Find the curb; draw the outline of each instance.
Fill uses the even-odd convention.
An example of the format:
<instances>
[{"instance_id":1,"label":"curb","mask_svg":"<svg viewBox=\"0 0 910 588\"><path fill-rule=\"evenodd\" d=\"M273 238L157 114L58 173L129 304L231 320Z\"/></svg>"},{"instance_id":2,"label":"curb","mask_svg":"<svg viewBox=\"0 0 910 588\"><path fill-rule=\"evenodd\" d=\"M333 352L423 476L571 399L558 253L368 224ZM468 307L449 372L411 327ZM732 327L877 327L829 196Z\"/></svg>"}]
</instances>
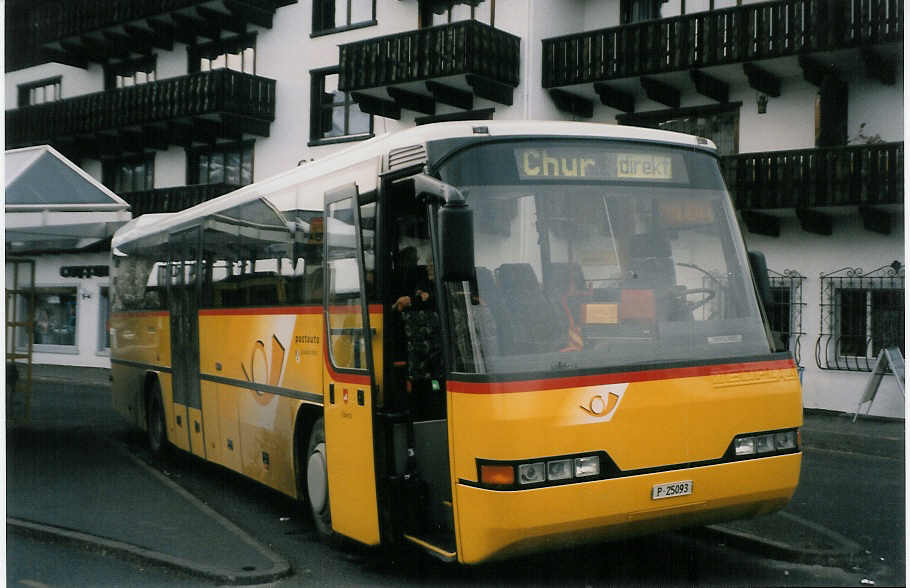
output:
<instances>
[{"instance_id":1,"label":"curb","mask_svg":"<svg viewBox=\"0 0 910 588\"><path fill-rule=\"evenodd\" d=\"M155 564L226 584L245 585L269 583L290 575L293 571L289 562L259 543L239 527L164 475L133 455L119 443L109 438L105 440L117 451L214 520L227 531L271 562L272 568L265 570L232 570L204 564L182 558L121 541L48 524L11 517L7 517L7 526L11 530L27 536L53 540L84 547L101 554L113 553L128 560Z\"/></svg>"},{"instance_id":2,"label":"curb","mask_svg":"<svg viewBox=\"0 0 910 588\"><path fill-rule=\"evenodd\" d=\"M266 583L282 578L290 572L290 568L265 572L238 572L225 570L212 566L208 566L124 542L42 523L7 517L8 530L26 536L57 541L76 546L86 547L93 552L104 554L114 553L127 560L154 564L178 570L182 572L227 584L240 585Z\"/></svg>"},{"instance_id":3,"label":"curb","mask_svg":"<svg viewBox=\"0 0 910 588\"><path fill-rule=\"evenodd\" d=\"M862 553L863 549L859 544L827 528L786 512L779 512L774 515L788 519L791 523L804 526L832 541L837 546L833 549L817 549L801 548L791 544L767 538L744 530L731 528L724 524L711 525L703 528L707 535L720 538L733 547L751 551L756 551L767 557L794 563L822 565L828 566L842 564L844 559Z\"/></svg>"}]
</instances>

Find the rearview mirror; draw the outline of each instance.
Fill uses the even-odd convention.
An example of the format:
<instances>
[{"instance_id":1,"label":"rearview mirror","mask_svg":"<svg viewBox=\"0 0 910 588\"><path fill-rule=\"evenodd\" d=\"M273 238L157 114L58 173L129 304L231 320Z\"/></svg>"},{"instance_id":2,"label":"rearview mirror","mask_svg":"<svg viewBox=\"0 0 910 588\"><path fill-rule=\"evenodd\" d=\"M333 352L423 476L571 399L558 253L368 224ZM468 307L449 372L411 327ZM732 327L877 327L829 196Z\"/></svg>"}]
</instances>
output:
<instances>
[{"instance_id":1,"label":"rearview mirror","mask_svg":"<svg viewBox=\"0 0 910 588\"><path fill-rule=\"evenodd\" d=\"M442 281L472 281L474 277L473 213L459 190L455 187L425 174L418 174L413 178L416 197L430 197L443 201L438 213L438 219L440 248L439 273Z\"/></svg>"},{"instance_id":2,"label":"rearview mirror","mask_svg":"<svg viewBox=\"0 0 910 588\"><path fill-rule=\"evenodd\" d=\"M762 252L755 251L748 251L749 262L762 304L767 310L770 306L772 301L770 281L768 277L768 270L765 258Z\"/></svg>"}]
</instances>

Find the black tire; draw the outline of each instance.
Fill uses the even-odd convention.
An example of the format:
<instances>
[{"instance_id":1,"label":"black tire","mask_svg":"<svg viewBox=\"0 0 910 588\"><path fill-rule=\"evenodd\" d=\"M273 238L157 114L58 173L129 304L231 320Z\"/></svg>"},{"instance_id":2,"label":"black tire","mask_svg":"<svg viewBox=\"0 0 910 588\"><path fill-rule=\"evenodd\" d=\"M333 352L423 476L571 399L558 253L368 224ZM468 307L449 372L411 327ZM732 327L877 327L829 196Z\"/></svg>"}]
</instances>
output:
<instances>
[{"instance_id":1,"label":"black tire","mask_svg":"<svg viewBox=\"0 0 910 588\"><path fill-rule=\"evenodd\" d=\"M306 490L308 502L316 530L322 539L327 540L331 539L333 535L331 520L326 462L324 420L320 417L313 425L308 443L306 455Z\"/></svg>"},{"instance_id":2,"label":"black tire","mask_svg":"<svg viewBox=\"0 0 910 588\"><path fill-rule=\"evenodd\" d=\"M165 416L159 383L155 382L152 387L149 394L147 413L147 439L149 448L153 455L157 457L162 457L166 454L168 447Z\"/></svg>"}]
</instances>

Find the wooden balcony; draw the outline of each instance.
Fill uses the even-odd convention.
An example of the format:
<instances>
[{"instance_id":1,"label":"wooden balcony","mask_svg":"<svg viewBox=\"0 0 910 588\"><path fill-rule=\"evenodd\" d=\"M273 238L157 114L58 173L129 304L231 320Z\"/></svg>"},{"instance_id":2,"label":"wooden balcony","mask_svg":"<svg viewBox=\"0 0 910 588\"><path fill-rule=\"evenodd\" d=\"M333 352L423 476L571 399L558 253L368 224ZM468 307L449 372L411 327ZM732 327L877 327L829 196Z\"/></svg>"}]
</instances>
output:
<instances>
[{"instance_id":1,"label":"wooden balcony","mask_svg":"<svg viewBox=\"0 0 910 588\"><path fill-rule=\"evenodd\" d=\"M298 0L146 0L140 1L118 0L67 0L64 4L42 0L22 1L12 0L6 14L12 28L7 34L7 58L13 57L13 69L53 60L83 66L91 61L102 63L111 58L125 58L132 54L148 54L152 48L172 50L174 41L195 45L200 38L217 39L224 32L242 34L252 25L271 29L274 14L278 7L294 3Z\"/></svg>"},{"instance_id":2,"label":"wooden balcony","mask_svg":"<svg viewBox=\"0 0 910 588\"><path fill-rule=\"evenodd\" d=\"M431 115L435 114L436 101L465 110L472 110L475 95L502 104L511 105L513 92L519 82L520 38L477 21L469 20L369 39L340 46L340 64L339 87L342 91L352 92L362 109L377 115L399 119L402 107Z\"/></svg>"},{"instance_id":3,"label":"wooden balcony","mask_svg":"<svg viewBox=\"0 0 910 588\"><path fill-rule=\"evenodd\" d=\"M774 234L778 229L772 215L785 209L795 210L804 228L827 235L825 210L829 207L858 207L867 229L887 233L890 221L882 216L882 211L896 210L903 204L904 192L903 170L904 142L895 142L840 147L738 154L721 158L721 167L729 190L750 231L765 234Z\"/></svg>"},{"instance_id":4,"label":"wooden balcony","mask_svg":"<svg viewBox=\"0 0 910 588\"><path fill-rule=\"evenodd\" d=\"M217 197L239 188L241 186L229 184L200 184L133 192L120 194L120 196L130 204L133 217L148 213L176 212Z\"/></svg>"},{"instance_id":5,"label":"wooden balcony","mask_svg":"<svg viewBox=\"0 0 910 588\"><path fill-rule=\"evenodd\" d=\"M903 4L901 0L881 0L869 2L850 2L838 0L777 0L620 26L547 39L543 41L543 88L556 88L584 83L595 83L634 77L808 54L902 42L903 32Z\"/></svg>"},{"instance_id":6,"label":"wooden balcony","mask_svg":"<svg viewBox=\"0 0 910 588\"><path fill-rule=\"evenodd\" d=\"M239 139L245 134L268 136L270 124L274 120L276 82L270 79L225 69L178 77L131 87L85 95L59 101L6 111L6 146L12 148L47 143L66 153L94 157L125 152L140 152L150 149L166 149L172 145L188 146L196 142L212 142L219 139Z\"/></svg>"}]
</instances>

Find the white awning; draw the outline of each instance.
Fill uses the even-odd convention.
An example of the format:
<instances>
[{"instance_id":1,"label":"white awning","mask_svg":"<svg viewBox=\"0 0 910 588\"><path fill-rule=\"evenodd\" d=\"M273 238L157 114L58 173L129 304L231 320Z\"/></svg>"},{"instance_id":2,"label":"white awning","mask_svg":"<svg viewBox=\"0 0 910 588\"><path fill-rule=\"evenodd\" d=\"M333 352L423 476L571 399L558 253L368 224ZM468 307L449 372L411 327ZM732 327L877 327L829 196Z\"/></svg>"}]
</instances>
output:
<instances>
[{"instance_id":1,"label":"white awning","mask_svg":"<svg viewBox=\"0 0 910 588\"><path fill-rule=\"evenodd\" d=\"M129 204L51 147L45 145L5 151L5 243L7 252L26 251L53 251L79 249L110 237L116 229L131 219Z\"/></svg>"}]
</instances>

